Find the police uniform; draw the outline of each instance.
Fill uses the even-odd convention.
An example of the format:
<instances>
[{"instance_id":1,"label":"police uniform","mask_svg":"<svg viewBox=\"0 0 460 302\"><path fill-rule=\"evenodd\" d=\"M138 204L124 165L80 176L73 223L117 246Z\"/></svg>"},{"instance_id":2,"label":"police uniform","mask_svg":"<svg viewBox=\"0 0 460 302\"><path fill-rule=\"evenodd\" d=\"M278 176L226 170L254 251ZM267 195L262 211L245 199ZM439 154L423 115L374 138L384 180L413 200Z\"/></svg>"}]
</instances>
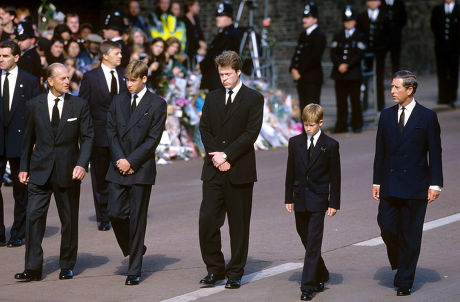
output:
<instances>
[{"instance_id":1,"label":"police uniform","mask_svg":"<svg viewBox=\"0 0 460 302\"><path fill-rule=\"evenodd\" d=\"M335 132L347 132L348 128L348 104L347 100L350 96L352 111L351 125L354 132L360 132L362 128L363 124L362 110L360 98L360 89L362 78L362 73L361 62L365 48L364 40L365 40L364 34L356 30L356 28L344 29L335 34L331 46L330 56L333 66L331 76L335 81L335 87L337 107L337 119L335 127ZM356 20L356 16L352 11L351 7L347 7L344 12L343 21ZM347 72L341 73L338 69L341 64L348 64Z\"/></svg>"},{"instance_id":2,"label":"police uniform","mask_svg":"<svg viewBox=\"0 0 460 302\"><path fill-rule=\"evenodd\" d=\"M121 45L121 51L122 57L120 66L125 68L128 64L130 60L131 53L128 45L122 40L122 35L126 28L123 18L118 11L108 15L104 23L104 29L111 29L119 31L120 36L111 40L118 43Z\"/></svg>"},{"instance_id":3,"label":"police uniform","mask_svg":"<svg viewBox=\"0 0 460 302\"><path fill-rule=\"evenodd\" d=\"M377 109L380 111L385 107L384 90L384 78L385 56L385 52L388 46L389 40L389 21L385 11L378 9L371 11L370 9L360 13L357 17L357 30L366 34L366 52L374 55L365 60L365 66L366 70L371 71L373 70L373 63L375 57L376 69L377 102ZM370 17L370 13L378 15L373 18Z\"/></svg>"},{"instance_id":4,"label":"police uniform","mask_svg":"<svg viewBox=\"0 0 460 302\"><path fill-rule=\"evenodd\" d=\"M311 103L320 103L321 88L323 81L323 72L321 64L321 59L327 44L325 35L319 27L315 24L302 32L299 36L296 49L291 61L290 70L295 69L300 73L300 78L297 82L297 89L299 97L299 101L300 113L305 106ZM319 15L317 7L313 2L311 2L305 6L303 17L313 17L318 19Z\"/></svg>"},{"instance_id":5,"label":"police uniform","mask_svg":"<svg viewBox=\"0 0 460 302\"><path fill-rule=\"evenodd\" d=\"M446 2L435 7L432 12L431 27L435 37L435 52L437 69L438 85L438 103L443 104L451 104L453 107L457 98L459 61L460 47L460 8L458 2L453 2L450 7Z\"/></svg>"},{"instance_id":6,"label":"police uniform","mask_svg":"<svg viewBox=\"0 0 460 302\"><path fill-rule=\"evenodd\" d=\"M30 73L38 78L40 78L42 74L42 70L40 57L37 51L35 46L34 46L21 52L21 55L19 59L17 64L19 68ZM35 38L34 30L31 23L26 19L18 24L17 29L17 37L18 41L22 41L29 38Z\"/></svg>"},{"instance_id":7,"label":"police uniform","mask_svg":"<svg viewBox=\"0 0 460 302\"><path fill-rule=\"evenodd\" d=\"M392 65L392 72L394 73L400 69L400 58L401 50L402 32L402 28L406 25L407 19L407 15L405 7L403 0L382 0L382 8L386 13L388 17L390 30L389 43L386 51L390 53Z\"/></svg>"},{"instance_id":8,"label":"police uniform","mask_svg":"<svg viewBox=\"0 0 460 302\"><path fill-rule=\"evenodd\" d=\"M239 49L241 38L238 32L235 28L233 24L221 29L218 34L217 34L208 48L205 58L200 63L200 67L202 75L201 85L200 89L207 89L210 91L223 87L214 61L216 57L226 50L232 50L239 54ZM232 18L233 14L233 7L226 1L218 5L217 16L227 16Z\"/></svg>"}]
</instances>

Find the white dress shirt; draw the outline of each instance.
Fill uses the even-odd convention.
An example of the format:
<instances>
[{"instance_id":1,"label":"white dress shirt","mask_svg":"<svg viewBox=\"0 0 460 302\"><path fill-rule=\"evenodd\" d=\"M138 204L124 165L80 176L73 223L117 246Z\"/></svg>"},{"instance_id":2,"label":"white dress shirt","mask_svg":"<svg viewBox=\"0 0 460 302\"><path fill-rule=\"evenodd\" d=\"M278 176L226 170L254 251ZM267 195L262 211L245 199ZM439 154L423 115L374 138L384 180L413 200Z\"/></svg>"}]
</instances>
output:
<instances>
[{"instance_id":1,"label":"white dress shirt","mask_svg":"<svg viewBox=\"0 0 460 302\"><path fill-rule=\"evenodd\" d=\"M118 76L116 69L111 69L102 63L101 62L101 67L103 71L105 77L109 92L112 92L110 91L111 87L112 77L111 71L114 71L114 75L116 79L117 87L117 93L118 93L120 89L119 85L119 81Z\"/></svg>"},{"instance_id":2,"label":"white dress shirt","mask_svg":"<svg viewBox=\"0 0 460 302\"><path fill-rule=\"evenodd\" d=\"M405 106L404 120L404 124L405 126L407 122L416 104L416 103L415 99L412 99L412 100L409 104ZM400 105L398 105L398 121L399 123L400 116L402 112L402 106Z\"/></svg>"},{"instance_id":3,"label":"white dress shirt","mask_svg":"<svg viewBox=\"0 0 460 302\"><path fill-rule=\"evenodd\" d=\"M306 31L306 35L309 36L312 32L313 31L318 27L318 24L313 24L313 25L307 28Z\"/></svg>"},{"instance_id":4,"label":"white dress shirt","mask_svg":"<svg viewBox=\"0 0 460 302\"><path fill-rule=\"evenodd\" d=\"M386 0L386 4L389 6L393 6L394 2L394 0Z\"/></svg>"},{"instance_id":5,"label":"white dress shirt","mask_svg":"<svg viewBox=\"0 0 460 302\"><path fill-rule=\"evenodd\" d=\"M232 90L231 99L232 104L238 92L242 86L242 82L240 79L239 82ZM226 89L225 105L226 103L227 105L228 95L229 89Z\"/></svg>"},{"instance_id":6,"label":"white dress shirt","mask_svg":"<svg viewBox=\"0 0 460 302\"><path fill-rule=\"evenodd\" d=\"M144 85L144 88L140 91L137 93L135 93L137 94L136 103L136 107L138 106L140 101L143 97L145 94L147 90L147 89ZM135 94L132 94L131 95L131 100L130 104L132 105L132 104L134 97Z\"/></svg>"},{"instance_id":7,"label":"white dress shirt","mask_svg":"<svg viewBox=\"0 0 460 302\"><path fill-rule=\"evenodd\" d=\"M59 97L54 96L51 91L49 91L47 96L47 100L49 113L50 122L51 121L53 108L55 104L55 99L57 98L59 99L58 103L57 107L58 106L59 115L61 118L63 107L65 94Z\"/></svg>"},{"instance_id":8,"label":"white dress shirt","mask_svg":"<svg viewBox=\"0 0 460 302\"><path fill-rule=\"evenodd\" d=\"M17 81L18 71L18 67L16 66L15 68L10 71L9 72L8 78L9 90L9 101L8 99L9 104L9 108L11 111L12 98L13 100L15 86ZM3 91L3 87L6 75L6 71L4 70L2 70L1 77L1 86L2 94L4 93Z\"/></svg>"},{"instance_id":9,"label":"white dress shirt","mask_svg":"<svg viewBox=\"0 0 460 302\"><path fill-rule=\"evenodd\" d=\"M355 28L352 28L348 30L347 28L345 31L345 35L347 39L351 37L354 33L355 32Z\"/></svg>"},{"instance_id":10,"label":"white dress shirt","mask_svg":"<svg viewBox=\"0 0 460 302\"><path fill-rule=\"evenodd\" d=\"M314 135L313 136L313 147L315 147L319 138L319 137L321 133L321 129L319 129L319 131ZM307 145L307 149L311 148L310 147L311 142L310 140L311 138L312 137L307 135L308 139Z\"/></svg>"},{"instance_id":11,"label":"white dress shirt","mask_svg":"<svg viewBox=\"0 0 460 302\"><path fill-rule=\"evenodd\" d=\"M374 10L368 9L368 15L370 20L372 21L376 21L378 17L379 13L379 9L378 8Z\"/></svg>"},{"instance_id":12,"label":"white dress shirt","mask_svg":"<svg viewBox=\"0 0 460 302\"><path fill-rule=\"evenodd\" d=\"M454 1L450 3L444 3L445 14L451 14L453 10L455 3Z\"/></svg>"}]
</instances>

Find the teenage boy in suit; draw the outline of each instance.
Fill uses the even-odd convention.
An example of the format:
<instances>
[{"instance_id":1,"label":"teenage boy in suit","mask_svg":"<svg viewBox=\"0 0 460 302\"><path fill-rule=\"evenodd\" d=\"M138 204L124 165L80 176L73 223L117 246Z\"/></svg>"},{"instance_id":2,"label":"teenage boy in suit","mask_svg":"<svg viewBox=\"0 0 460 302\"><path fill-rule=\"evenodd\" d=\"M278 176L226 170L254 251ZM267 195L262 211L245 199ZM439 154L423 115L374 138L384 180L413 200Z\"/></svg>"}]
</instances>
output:
<instances>
[{"instance_id":1,"label":"teenage boy in suit","mask_svg":"<svg viewBox=\"0 0 460 302\"><path fill-rule=\"evenodd\" d=\"M323 123L323 110L321 106L316 104L309 104L303 109L302 118L305 132L289 139L288 156L285 189L285 207L288 212L295 211L296 229L306 250L301 285L301 300L308 301L313 298L313 292L321 292L324 288L324 283L329 280L329 273L321 256L321 247L322 243L325 212L329 216L334 216L340 205L340 189L341 177L339 147L339 143L322 132L321 127Z\"/></svg>"}]
</instances>

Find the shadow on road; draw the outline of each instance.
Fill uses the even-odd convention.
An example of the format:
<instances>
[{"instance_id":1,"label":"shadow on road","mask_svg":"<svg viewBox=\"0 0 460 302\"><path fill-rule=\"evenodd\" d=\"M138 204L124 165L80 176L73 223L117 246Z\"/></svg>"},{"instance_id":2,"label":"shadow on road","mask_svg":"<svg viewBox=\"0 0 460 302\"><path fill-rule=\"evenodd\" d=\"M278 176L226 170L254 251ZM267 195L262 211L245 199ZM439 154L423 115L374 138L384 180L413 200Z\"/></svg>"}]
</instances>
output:
<instances>
[{"instance_id":1,"label":"shadow on road","mask_svg":"<svg viewBox=\"0 0 460 302\"><path fill-rule=\"evenodd\" d=\"M335 285L343 283L343 276L342 274L332 273L330 271L329 276L329 280L326 284L326 290L328 289L328 285ZM289 278L288 280L290 281L297 282L299 285L300 287L302 276L302 271L297 271L299 272L294 272Z\"/></svg>"},{"instance_id":2,"label":"shadow on road","mask_svg":"<svg viewBox=\"0 0 460 302\"><path fill-rule=\"evenodd\" d=\"M59 227L51 226L46 226L45 235L44 233L44 238L52 237L53 236L58 233L60 229Z\"/></svg>"},{"instance_id":3,"label":"shadow on road","mask_svg":"<svg viewBox=\"0 0 460 302\"><path fill-rule=\"evenodd\" d=\"M416 273L415 279L413 287L413 290L417 290L423 287L424 284L427 283L437 282L441 281L441 277L437 271L431 269L421 268L417 268ZM393 283L395 272L390 269L390 267L383 267L376 271L374 276L374 280L379 280L379 285L391 288L393 288Z\"/></svg>"},{"instance_id":4,"label":"shadow on road","mask_svg":"<svg viewBox=\"0 0 460 302\"><path fill-rule=\"evenodd\" d=\"M143 257L142 272L142 279L144 280L149 278L154 272L161 271L167 266L179 261L181 259L167 257L164 255L146 255ZM129 258L127 257L122 261L122 265L118 267L115 273L116 274L124 275L127 272L129 263Z\"/></svg>"},{"instance_id":5,"label":"shadow on road","mask_svg":"<svg viewBox=\"0 0 460 302\"><path fill-rule=\"evenodd\" d=\"M78 253L76 265L74 271L74 275L78 275L82 273L89 268L95 268L101 266L105 264L109 261L109 258L104 256L97 256L87 253ZM60 270L59 263L59 256L52 256L44 258L43 271L43 280L47 274Z\"/></svg>"}]
</instances>

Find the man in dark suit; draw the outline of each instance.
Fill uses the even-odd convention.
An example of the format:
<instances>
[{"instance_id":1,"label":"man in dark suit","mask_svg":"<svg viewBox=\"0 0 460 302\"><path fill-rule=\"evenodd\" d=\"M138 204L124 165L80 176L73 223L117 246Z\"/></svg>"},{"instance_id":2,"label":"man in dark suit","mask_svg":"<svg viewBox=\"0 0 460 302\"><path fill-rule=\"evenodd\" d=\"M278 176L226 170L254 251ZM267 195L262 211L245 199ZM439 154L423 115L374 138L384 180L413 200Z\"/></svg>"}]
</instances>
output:
<instances>
[{"instance_id":1,"label":"man in dark suit","mask_svg":"<svg viewBox=\"0 0 460 302\"><path fill-rule=\"evenodd\" d=\"M216 27L219 28L219 32L208 47L205 58L195 67L202 73L201 89L207 89L211 91L222 87L217 69L215 65L215 58L223 52L223 51L228 50L239 52L241 38L238 32L233 25L233 9L231 5L228 1L220 3L217 10L216 21Z\"/></svg>"},{"instance_id":2,"label":"man in dark suit","mask_svg":"<svg viewBox=\"0 0 460 302\"><path fill-rule=\"evenodd\" d=\"M42 69L40 57L36 49L36 39L34 30L31 22L26 19L19 23L17 28L18 34L17 38L19 47L21 51L21 54L18 63L19 68L26 71L40 79L42 75Z\"/></svg>"},{"instance_id":3,"label":"man in dark suit","mask_svg":"<svg viewBox=\"0 0 460 302\"><path fill-rule=\"evenodd\" d=\"M302 19L302 23L305 30L300 34L295 52L292 58L290 68L290 72L294 81L296 81L299 98L299 108L301 113L305 106L311 103L320 103L321 88L323 81L323 72L321 64L322 56L326 47L326 37L318 25L319 14L317 6L314 2L310 2L305 7Z\"/></svg>"},{"instance_id":4,"label":"man in dark suit","mask_svg":"<svg viewBox=\"0 0 460 302\"><path fill-rule=\"evenodd\" d=\"M392 65L392 72L394 73L400 70L400 62L402 35L402 28L406 25L407 19L407 15L404 2L403 0L384 0L382 4L382 10L384 10L388 17L389 23L389 39L388 46L386 52L390 52L390 56Z\"/></svg>"},{"instance_id":5,"label":"man in dark suit","mask_svg":"<svg viewBox=\"0 0 460 302\"><path fill-rule=\"evenodd\" d=\"M129 266L125 285L139 285L142 266L142 259L146 249L144 242L150 193L156 177L155 150L159 143L165 126L167 105L163 99L147 90L145 86L147 79L148 67L143 61L132 61L127 67L125 74L128 91L114 97L107 116L107 133L111 155L111 161L106 178L109 183L109 214L116 238L124 256L129 256Z\"/></svg>"},{"instance_id":6,"label":"man in dark suit","mask_svg":"<svg viewBox=\"0 0 460 302\"><path fill-rule=\"evenodd\" d=\"M457 97L459 70L460 40L460 7L457 1L451 0L445 0L443 4L438 5L433 8L431 20L431 28L435 37L435 50L438 84L438 104L450 104L453 108L457 101Z\"/></svg>"},{"instance_id":7,"label":"man in dark suit","mask_svg":"<svg viewBox=\"0 0 460 302\"><path fill-rule=\"evenodd\" d=\"M123 18L118 11L108 15L106 18L103 28L103 39L119 43L121 47L121 51L122 57L121 66L126 67L130 60L131 53L128 45L122 40L122 35L126 28Z\"/></svg>"},{"instance_id":8,"label":"man in dark suit","mask_svg":"<svg viewBox=\"0 0 460 302\"><path fill-rule=\"evenodd\" d=\"M7 161L9 161L13 183L14 211L14 221L10 231L10 238L7 244L8 247L17 247L22 245L25 237L25 228L27 200L27 187L19 182L18 177L24 132L24 119L26 102L40 94L40 87L38 78L18 68L17 63L19 59L19 47L14 41L2 41L0 45L1 94L2 98L0 135L0 175L3 177ZM3 206L3 198L0 192L0 246L5 244L5 232Z\"/></svg>"},{"instance_id":9,"label":"man in dark suit","mask_svg":"<svg viewBox=\"0 0 460 302\"><path fill-rule=\"evenodd\" d=\"M289 139L289 153L288 157L285 187L285 207L288 212L295 211L296 229L305 248L305 255L301 286L301 300L307 301L313 299L313 292L323 292L325 282L329 281L329 273L321 256L321 249L323 234L325 213L333 217L340 206L340 193L341 177L339 143L321 131L321 127L323 123L323 109L318 104L308 104L302 113L302 119L305 132Z\"/></svg>"},{"instance_id":10,"label":"man in dark suit","mask_svg":"<svg viewBox=\"0 0 460 302\"><path fill-rule=\"evenodd\" d=\"M262 124L264 99L260 93L243 85L239 77L241 73L242 63L237 53L232 51L225 51L215 59L221 82L225 88L214 90L207 95L203 109L199 127L203 144L207 153L205 158L201 176L203 183L203 200L200 208L199 223L199 234L202 257L207 267L208 275L203 278L200 283L209 285L228 277L225 288L239 288L247 259L249 239L249 231L252 201L252 196L254 183L257 179L255 154L253 145L257 138ZM230 234L231 260L225 267L224 257L221 251L221 240L220 231L225 219L227 213Z\"/></svg>"},{"instance_id":11,"label":"man in dark suit","mask_svg":"<svg viewBox=\"0 0 460 302\"><path fill-rule=\"evenodd\" d=\"M109 143L107 139L106 124L108 110L114 96L119 93L126 92L126 86L123 73L123 69L119 67L122 59L121 48L117 42L109 41L104 41L100 47L100 56L102 60L100 67L92 70L85 73L80 87L79 96L87 100L89 104L90 112L94 123L95 137L90 163L92 168L90 168L94 202L98 227L99 231L109 231L110 225L107 209L108 203L108 183L105 179L110 162L110 156Z\"/></svg>"},{"instance_id":12,"label":"man in dark suit","mask_svg":"<svg viewBox=\"0 0 460 302\"><path fill-rule=\"evenodd\" d=\"M19 178L21 182L28 185L28 201L26 221L26 236L25 271L15 275L15 279L23 281L37 281L42 279L43 251L41 245L45 231L47 213L52 193L54 195L60 220L62 224L61 234L60 258L59 263L61 270L59 274L59 279L72 279L77 256L78 240L78 218L80 187L81 181L84 177L89 160L94 136L94 132L87 102L83 99L69 94L69 73L65 66L59 63L49 65L46 74L47 82L50 89L48 93L39 95L26 104L25 131Z\"/></svg>"},{"instance_id":13,"label":"man in dark suit","mask_svg":"<svg viewBox=\"0 0 460 302\"><path fill-rule=\"evenodd\" d=\"M386 245L391 268L397 270L394 281L398 296L410 295L414 279L416 267L420 251L423 226L427 205L437 198L443 185L440 130L436 113L424 107L415 101L414 97L417 87L417 81L415 75L409 71L399 71L394 75L391 92L396 105L382 111L380 118L377 132L372 195L375 200L380 200L378 214L378 223L380 227L382 238Z\"/></svg>"}]
</instances>

